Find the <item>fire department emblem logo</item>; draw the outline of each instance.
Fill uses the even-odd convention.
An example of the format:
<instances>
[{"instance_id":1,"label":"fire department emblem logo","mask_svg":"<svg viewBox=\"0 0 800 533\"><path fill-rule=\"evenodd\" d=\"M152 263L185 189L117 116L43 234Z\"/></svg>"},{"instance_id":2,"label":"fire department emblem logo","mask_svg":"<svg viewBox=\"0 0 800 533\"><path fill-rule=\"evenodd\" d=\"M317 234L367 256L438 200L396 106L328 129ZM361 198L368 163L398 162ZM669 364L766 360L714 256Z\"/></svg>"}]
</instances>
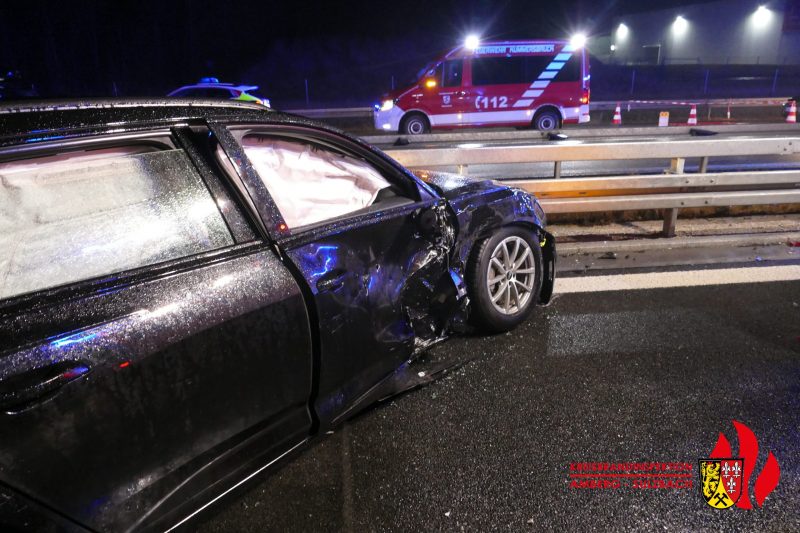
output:
<instances>
[{"instance_id":1,"label":"fire department emblem logo","mask_svg":"<svg viewBox=\"0 0 800 533\"><path fill-rule=\"evenodd\" d=\"M742 458L736 459L708 459L700 460L700 487L702 496L710 506L719 509L726 509L736 504L742 493L742 475L744 468L744 462Z\"/></svg>"},{"instance_id":2,"label":"fire department emblem logo","mask_svg":"<svg viewBox=\"0 0 800 533\"><path fill-rule=\"evenodd\" d=\"M451 102L451 96L449 95L443 95L443 104L445 105L449 105Z\"/></svg>"}]
</instances>

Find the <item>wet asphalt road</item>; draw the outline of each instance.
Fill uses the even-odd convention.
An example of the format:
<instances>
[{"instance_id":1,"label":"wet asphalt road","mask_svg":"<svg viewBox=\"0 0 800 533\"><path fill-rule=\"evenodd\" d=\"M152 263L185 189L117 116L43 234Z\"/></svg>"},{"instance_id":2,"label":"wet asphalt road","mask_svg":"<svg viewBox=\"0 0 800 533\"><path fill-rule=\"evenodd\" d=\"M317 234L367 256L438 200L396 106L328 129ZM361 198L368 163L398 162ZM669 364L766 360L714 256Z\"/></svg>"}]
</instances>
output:
<instances>
[{"instance_id":1,"label":"wet asphalt road","mask_svg":"<svg viewBox=\"0 0 800 533\"><path fill-rule=\"evenodd\" d=\"M410 531L671 530L800 531L800 281L756 284L570 294L562 296L512 333L493 337L454 338L434 348L420 365L421 370L445 360L462 363L439 380L375 407L321 439L245 493L227 502L199 528L203 531ZM781 467L781 480L762 508L716 510L706 505L696 489L570 489L569 466L572 462L690 461L696 480L698 459L708 457L721 431L737 450L733 419L748 425L759 439L760 449L753 480L761 470L770 449Z\"/></svg>"}]
</instances>

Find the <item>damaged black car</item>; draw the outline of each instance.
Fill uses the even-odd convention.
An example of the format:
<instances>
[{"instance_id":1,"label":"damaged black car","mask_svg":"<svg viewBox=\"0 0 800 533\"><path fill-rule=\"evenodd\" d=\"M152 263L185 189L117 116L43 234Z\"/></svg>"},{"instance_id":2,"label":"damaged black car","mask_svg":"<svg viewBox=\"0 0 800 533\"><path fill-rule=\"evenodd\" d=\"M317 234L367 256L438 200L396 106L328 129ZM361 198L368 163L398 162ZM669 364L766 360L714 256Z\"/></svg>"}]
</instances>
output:
<instances>
[{"instance_id":1,"label":"damaged black car","mask_svg":"<svg viewBox=\"0 0 800 533\"><path fill-rule=\"evenodd\" d=\"M536 198L500 183L431 172L412 173L360 140L316 123L249 104L170 100L32 104L0 107L0 441L0 524L3 528L136 531L173 529L320 434L381 397L381 385L428 346L453 333L507 331L524 320L535 305L547 303L553 291L555 246Z\"/></svg>"}]
</instances>

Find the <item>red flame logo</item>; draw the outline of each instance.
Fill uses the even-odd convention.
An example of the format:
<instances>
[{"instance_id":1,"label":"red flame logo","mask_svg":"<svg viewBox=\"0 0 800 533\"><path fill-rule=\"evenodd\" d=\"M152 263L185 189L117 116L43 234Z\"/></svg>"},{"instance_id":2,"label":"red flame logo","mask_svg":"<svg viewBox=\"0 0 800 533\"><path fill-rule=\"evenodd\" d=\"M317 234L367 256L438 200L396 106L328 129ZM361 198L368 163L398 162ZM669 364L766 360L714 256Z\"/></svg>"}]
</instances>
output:
<instances>
[{"instance_id":1,"label":"red flame logo","mask_svg":"<svg viewBox=\"0 0 800 533\"><path fill-rule=\"evenodd\" d=\"M750 480L755 466L758 453L758 442L753 432L745 425L737 421L733 421L739 443L739 452L738 457L744 458L744 468L742 480L743 493L735 505L743 509L752 509L750 498ZM766 462L754 484L754 494L757 505L762 508L764 500L777 486L780 476L780 468L774 455L769 450ZM733 457L730 444L724 434L720 433L716 444L709 458L729 458Z\"/></svg>"}]
</instances>

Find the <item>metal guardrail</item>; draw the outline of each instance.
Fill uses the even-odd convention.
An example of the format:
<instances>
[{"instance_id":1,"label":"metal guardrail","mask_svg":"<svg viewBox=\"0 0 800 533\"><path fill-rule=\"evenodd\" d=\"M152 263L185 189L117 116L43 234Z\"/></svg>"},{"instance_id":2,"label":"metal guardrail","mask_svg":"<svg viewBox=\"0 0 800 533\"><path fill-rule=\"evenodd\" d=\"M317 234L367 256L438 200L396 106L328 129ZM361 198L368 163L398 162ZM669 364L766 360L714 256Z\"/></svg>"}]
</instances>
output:
<instances>
[{"instance_id":1,"label":"metal guardrail","mask_svg":"<svg viewBox=\"0 0 800 533\"><path fill-rule=\"evenodd\" d=\"M689 135L692 130L701 130L721 134L763 134L767 133L784 134L796 134L800 132L800 125L783 123L764 123L760 124L735 124L700 126L671 126L667 127L645 126L587 127L579 126L566 129L561 132L570 139L610 138L643 136L650 137L682 136ZM528 129L519 131L473 130L459 132L437 133L414 135L404 135L400 134L360 136L363 140L374 145L390 147L400 139L412 148L416 145L438 143L474 143L530 140L531 141L547 140L551 133Z\"/></svg>"},{"instance_id":2,"label":"metal guardrail","mask_svg":"<svg viewBox=\"0 0 800 533\"><path fill-rule=\"evenodd\" d=\"M590 103L591 110L612 110L618 104L631 109L650 109L680 107L684 107L692 105L708 105L716 107L730 106L735 107L754 107L782 105L789 97L766 97L762 98L703 99L661 100L635 100L625 99L613 101L594 101ZM288 112L311 118L371 118L373 114L373 107L353 107L351 108L331 108L299 109L285 110Z\"/></svg>"},{"instance_id":3,"label":"metal guardrail","mask_svg":"<svg viewBox=\"0 0 800 533\"><path fill-rule=\"evenodd\" d=\"M353 108L329 108L307 109L301 109L281 110L286 112L310 118L322 119L329 118L372 118L373 114L373 107L355 107Z\"/></svg>"},{"instance_id":4,"label":"metal guardrail","mask_svg":"<svg viewBox=\"0 0 800 533\"><path fill-rule=\"evenodd\" d=\"M461 173L467 173L469 165L492 164L528 164L554 161L553 178L560 178L561 162L566 161L594 161L660 159L671 160L667 175L609 176L585 178L508 180L504 182L536 194L547 213L566 213L664 209L664 235L674 236L678 212L681 208L800 203L800 171L727 172L707 173L709 157L722 156L785 156L800 153L800 135L768 138L748 137L634 141L622 142L601 142L561 141L550 144L498 146L461 146L446 148L393 149L385 152L408 167L431 169L442 166L456 166ZM699 173L684 174L686 158L700 158Z\"/></svg>"},{"instance_id":5,"label":"metal guardrail","mask_svg":"<svg viewBox=\"0 0 800 533\"><path fill-rule=\"evenodd\" d=\"M544 144L472 146L403 148L387 149L386 153L407 167L427 169L444 166L459 166L459 173L466 174L470 165L520 164L551 161L555 163L554 177L560 177L560 161L601 161L618 160L703 158L725 156L773 155L780 156L800 153L800 136L782 137L733 137L718 139L697 137L683 140L662 141L650 139L609 142L585 141L560 141Z\"/></svg>"}]
</instances>

